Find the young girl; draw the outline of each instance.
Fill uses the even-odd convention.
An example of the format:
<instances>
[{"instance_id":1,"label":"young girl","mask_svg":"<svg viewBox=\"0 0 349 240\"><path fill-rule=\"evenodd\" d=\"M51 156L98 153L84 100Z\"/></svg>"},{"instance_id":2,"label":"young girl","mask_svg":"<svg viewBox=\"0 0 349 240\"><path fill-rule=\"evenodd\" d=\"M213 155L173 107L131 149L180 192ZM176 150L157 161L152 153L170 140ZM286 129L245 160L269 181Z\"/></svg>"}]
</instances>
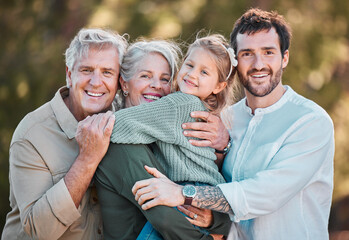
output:
<instances>
[{"instance_id":1,"label":"young girl","mask_svg":"<svg viewBox=\"0 0 349 240\"><path fill-rule=\"evenodd\" d=\"M176 78L179 91L168 95L156 101L117 111L115 115L116 119L111 139L111 143L128 144L149 144L155 142L159 149L153 150L157 160L164 170L164 172L171 180L184 183L188 182L215 185L225 182L215 163L216 157L214 149L207 147L195 147L189 143L188 138L184 136L181 127L182 123L195 121L189 114L194 111L208 111L212 114L218 114L232 97L232 85L237 63L233 49L231 49L222 35L211 35L206 37L199 38L189 46L186 56ZM122 83L123 92L125 87ZM141 235L138 239L142 239Z\"/></svg>"}]
</instances>

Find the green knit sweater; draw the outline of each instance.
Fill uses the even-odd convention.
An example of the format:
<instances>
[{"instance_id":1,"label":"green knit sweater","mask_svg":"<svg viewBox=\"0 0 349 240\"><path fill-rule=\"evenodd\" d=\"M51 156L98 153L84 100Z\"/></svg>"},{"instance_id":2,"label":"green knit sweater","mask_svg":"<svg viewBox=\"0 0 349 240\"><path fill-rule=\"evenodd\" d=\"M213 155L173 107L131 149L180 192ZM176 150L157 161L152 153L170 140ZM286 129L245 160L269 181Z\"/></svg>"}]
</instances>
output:
<instances>
[{"instance_id":1,"label":"green knit sweater","mask_svg":"<svg viewBox=\"0 0 349 240\"><path fill-rule=\"evenodd\" d=\"M192 181L205 183L215 185L225 182L215 163L216 157L214 153L214 149L207 147L197 147L190 144L187 137L183 135L182 123L196 121L189 115L193 111L205 111L207 110L199 98L195 96L179 92L176 92L153 102L120 110L115 112L116 120L111 138L111 142L115 143L136 144L148 144L156 142L161 152L154 152L160 163L166 171L166 175L173 181Z\"/></svg>"}]
</instances>

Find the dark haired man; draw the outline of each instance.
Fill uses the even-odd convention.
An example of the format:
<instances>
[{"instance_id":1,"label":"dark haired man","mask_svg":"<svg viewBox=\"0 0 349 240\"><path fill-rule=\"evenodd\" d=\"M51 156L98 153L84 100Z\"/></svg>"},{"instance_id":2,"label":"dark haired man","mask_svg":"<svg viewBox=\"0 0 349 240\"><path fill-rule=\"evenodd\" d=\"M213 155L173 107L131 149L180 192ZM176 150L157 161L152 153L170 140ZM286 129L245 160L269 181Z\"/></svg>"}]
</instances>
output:
<instances>
[{"instance_id":1,"label":"dark haired man","mask_svg":"<svg viewBox=\"0 0 349 240\"><path fill-rule=\"evenodd\" d=\"M333 187L334 130L332 120L323 109L313 102L297 94L288 86L282 85L281 79L283 71L289 62L290 28L282 16L274 12L268 12L257 9L250 9L237 21L231 35L231 44L237 54L239 79L244 88L246 97L226 110L233 116L233 126L229 133L232 140L231 150L226 156L222 171L228 183L221 184L216 187L195 187L192 204L194 206L228 213L247 239L318 239L328 239L327 227ZM134 185L133 192L143 209L148 209L156 205L176 206L184 203L186 197L182 193L183 187L172 183L155 169L151 168L147 170L161 180L151 179L140 181ZM232 229L229 237L233 238L235 231Z\"/></svg>"}]
</instances>

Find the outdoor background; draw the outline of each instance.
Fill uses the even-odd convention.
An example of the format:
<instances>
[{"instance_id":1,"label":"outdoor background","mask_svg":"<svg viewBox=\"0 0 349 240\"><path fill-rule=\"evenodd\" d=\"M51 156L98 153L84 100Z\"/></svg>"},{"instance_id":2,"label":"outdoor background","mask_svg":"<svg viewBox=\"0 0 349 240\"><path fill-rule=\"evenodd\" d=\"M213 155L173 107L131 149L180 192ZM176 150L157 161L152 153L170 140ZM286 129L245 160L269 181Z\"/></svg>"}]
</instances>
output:
<instances>
[{"instance_id":1,"label":"outdoor background","mask_svg":"<svg viewBox=\"0 0 349 240\"><path fill-rule=\"evenodd\" d=\"M223 34L228 38L235 20L248 8L257 6L265 10L275 10L284 15L293 28L293 38L290 51L290 62L283 76L283 83L290 85L299 93L316 102L328 111L334 121L336 143L335 166L335 185L330 225L330 231L349 230L349 147L349 137L349 84L348 80L349 70L349 1L337 0L223 0L144 0L72 0L68 1L56 0L0 0L0 207L0 228L2 232L6 214L9 210L8 151L13 132L20 120L28 113L51 99L58 88L65 84L65 67L63 53L78 30L83 27L107 27L122 33L129 33L131 42L141 36L156 38L167 38L191 42L198 30L204 29ZM332 235L332 240L340 237Z\"/></svg>"}]
</instances>

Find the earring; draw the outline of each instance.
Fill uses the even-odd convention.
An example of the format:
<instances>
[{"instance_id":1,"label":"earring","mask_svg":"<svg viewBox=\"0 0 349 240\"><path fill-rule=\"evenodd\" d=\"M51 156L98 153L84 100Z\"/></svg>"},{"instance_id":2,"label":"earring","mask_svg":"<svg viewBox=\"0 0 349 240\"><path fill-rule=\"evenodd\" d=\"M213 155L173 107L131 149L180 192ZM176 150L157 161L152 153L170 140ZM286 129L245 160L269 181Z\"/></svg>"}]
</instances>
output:
<instances>
[{"instance_id":1,"label":"earring","mask_svg":"<svg viewBox=\"0 0 349 240\"><path fill-rule=\"evenodd\" d=\"M129 93L128 91L123 91L123 96L126 97L130 94Z\"/></svg>"}]
</instances>

